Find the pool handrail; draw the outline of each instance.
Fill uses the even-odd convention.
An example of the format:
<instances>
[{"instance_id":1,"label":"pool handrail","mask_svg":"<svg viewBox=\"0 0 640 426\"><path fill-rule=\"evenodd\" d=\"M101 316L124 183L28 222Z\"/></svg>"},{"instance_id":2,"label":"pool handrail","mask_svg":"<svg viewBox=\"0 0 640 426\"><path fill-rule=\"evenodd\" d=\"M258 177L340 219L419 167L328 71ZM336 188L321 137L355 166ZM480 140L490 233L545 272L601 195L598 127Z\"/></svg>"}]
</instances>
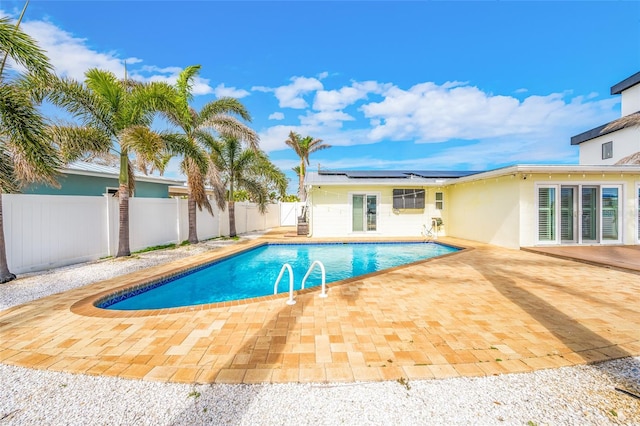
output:
<instances>
[{"instance_id":1,"label":"pool handrail","mask_svg":"<svg viewBox=\"0 0 640 426\"><path fill-rule=\"evenodd\" d=\"M316 265L320 267L322 275L322 288L321 293L319 297L325 298L328 296L326 292L326 275L325 268L322 262L316 259L311 265L307 272L302 281L301 289L305 289L305 283L307 279Z\"/></svg>"},{"instance_id":2,"label":"pool handrail","mask_svg":"<svg viewBox=\"0 0 640 426\"><path fill-rule=\"evenodd\" d=\"M288 269L289 275L289 298L286 303L288 305L294 305L296 302L293 297L294 286L294 282L293 273L291 266L286 262L282 267L275 283L274 288L274 295L277 294L278 285L284 273L285 269Z\"/></svg>"}]
</instances>

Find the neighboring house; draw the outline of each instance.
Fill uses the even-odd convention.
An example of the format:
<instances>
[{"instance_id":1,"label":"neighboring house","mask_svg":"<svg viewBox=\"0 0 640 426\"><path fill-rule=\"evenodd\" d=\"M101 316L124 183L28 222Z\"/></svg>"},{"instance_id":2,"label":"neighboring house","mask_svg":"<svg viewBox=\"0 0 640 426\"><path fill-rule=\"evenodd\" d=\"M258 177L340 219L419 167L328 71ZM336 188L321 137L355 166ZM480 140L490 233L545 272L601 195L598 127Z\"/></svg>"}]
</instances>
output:
<instances>
[{"instance_id":1,"label":"neighboring house","mask_svg":"<svg viewBox=\"0 0 640 426\"><path fill-rule=\"evenodd\" d=\"M614 131L603 131L611 123L606 123L595 128L582 133L571 138L571 145L579 145L579 163L589 165L607 165L620 164L620 161L640 152L640 128L636 125L630 125ZM611 87L611 95L621 94L621 116L625 117L634 114L640 114L640 71L619 83Z\"/></svg>"},{"instance_id":2,"label":"neighboring house","mask_svg":"<svg viewBox=\"0 0 640 426\"><path fill-rule=\"evenodd\" d=\"M640 165L613 165L620 159L640 150L640 130L637 126L599 135L606 125L572 138L572 144L580 144L580 165L516 165L483 172L373 171L330 171L308 172L306 179L309 234L315 237L367 236L382 237L419 236L435 223L435 235L456 237L513 248L542 245L571 245L640 244ZM623 116L640 110L640 72L611 88L613 94L623 93Z\"/></svg>"},{"instance_id":3,"label":"neighboring house","mask_svg":"<svg viewBox=\"0 0 640 426\"><path fill-rule=\"evenodd\" d=\"M119 168L77 161L60 170L61 174L58 178L61 188L56 188L42 184L32 184L21 190L25 194L68 195L99 196L106 194L114 194L118 191ZM169 198L169 186L183 185L183 181L155 176L151 176L135 173L135 190L133 196L151 198Z\"/></svg>"}]
</instances>

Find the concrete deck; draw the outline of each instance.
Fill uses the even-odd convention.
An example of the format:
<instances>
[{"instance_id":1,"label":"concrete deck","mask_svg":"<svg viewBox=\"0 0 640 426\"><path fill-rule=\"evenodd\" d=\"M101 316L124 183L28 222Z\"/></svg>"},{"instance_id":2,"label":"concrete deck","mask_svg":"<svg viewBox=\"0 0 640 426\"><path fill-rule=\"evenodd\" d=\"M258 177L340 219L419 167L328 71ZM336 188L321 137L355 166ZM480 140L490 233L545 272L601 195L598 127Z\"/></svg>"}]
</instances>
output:
<instances>
[{"instance_id":1,"label":"concrete deck","mask_svg":"<svg viewBox=\"0 0 640 426\"><path fill-rule=\"evenodd\" d=\"M287 306L284 297L262 298L243 303L131 313L105 311L93 307L92 302L101 295L132 284L229 253L253 243L245 243L68 291L0 312L0 362L32 368L135 379L191 383L338 382L480 376L537 370L640 355L640 310L637 306L640 282L636 274L514 250L444 238L443 242L469 247L463 252L406 266L329 287L329 298L318 298L319 289L299 294L295 305ZM264 236L263 240L290 240L283 230Z\"/></svg>"}]
</instances>

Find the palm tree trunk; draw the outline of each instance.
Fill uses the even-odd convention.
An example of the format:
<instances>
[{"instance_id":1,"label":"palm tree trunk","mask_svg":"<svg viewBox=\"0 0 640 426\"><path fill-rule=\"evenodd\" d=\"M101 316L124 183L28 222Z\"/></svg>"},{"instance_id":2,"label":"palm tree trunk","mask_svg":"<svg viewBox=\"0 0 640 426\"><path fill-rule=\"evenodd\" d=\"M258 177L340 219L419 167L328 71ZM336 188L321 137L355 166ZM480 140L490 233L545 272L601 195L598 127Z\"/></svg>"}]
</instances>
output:
<instances>
[{"instance_id":1,"label":"palm tree trunk","mask_svg":"<svg viewBox=\"0 0 640 426\"><path fill-rule=\"evenodd\" d=\"M234 237L238 234L236 233L235 214L235 201L231 200L228 202L229 214L229 219L230 237Z\"/></svg>"},{"instance_id":2,"label":"palm tree trunk","mask_svg":"<svg viewBox=\"0 0 640 426\"><path fill-rule=\"evenodd\" d=\"M306 195L304 185L304 179L306 172L305 167L304 160L302 160L300 165L299 184L298 194L300 199L300 201L306 201Z\"/></svg>"},{"instance_id":3,"label":"palm tree trunk","mask_svg":"<svg viewBox=\"0 0 640 426\"><path fill-rule=\"evenodd\" d=\"M6 251L4 233L3 223L2 202L2 193L0 193L0 284L2 284L10 281L16 279L16 276L9 271L8 266L6 255Z\"/></svg>"},{"instance_id":4,"label":"palm tree trunk","mask_svg":"<svg viewBox=\"0 0 640 426\"><path fill-rule=\"evenodd\" d=\"M189 189L188 198L188 221L189 233L188 240L190 244L196 244L199 242L197 234L196 201Z\"/></svg>"},{"instance_id":5,"label":"palm tree trunk","mask_svg":"<svg viewBox=\"0 0 640 426\"><path fill-rule=\"evenodd\" d=\"M130 256L129 223L129 193L127 184L120 183L119 188L119 230L118 249L116 257L121 257Z\"/></svg>"}]
</instances>

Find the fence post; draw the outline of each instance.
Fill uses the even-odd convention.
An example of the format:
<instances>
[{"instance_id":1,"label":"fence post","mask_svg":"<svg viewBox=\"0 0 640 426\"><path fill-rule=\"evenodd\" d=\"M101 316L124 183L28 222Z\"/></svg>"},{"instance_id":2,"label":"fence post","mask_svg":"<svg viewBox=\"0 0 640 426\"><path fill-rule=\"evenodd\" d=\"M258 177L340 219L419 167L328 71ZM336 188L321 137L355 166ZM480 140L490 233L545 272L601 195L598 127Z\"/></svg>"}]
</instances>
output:
<instances>
[{"instance_id":1,"label":"fence post","mask_svg":"<svg viewBox=\"0 0 640 426\"><path fill-rule=\"evenodd\" d=\"M104 205L106 210L105 219L106 217L106 226L107 256L112 256L111 247L111 231L110 200L111 194L107 193L103 194L105 201Z\"/></svg>"}]
</instances>

